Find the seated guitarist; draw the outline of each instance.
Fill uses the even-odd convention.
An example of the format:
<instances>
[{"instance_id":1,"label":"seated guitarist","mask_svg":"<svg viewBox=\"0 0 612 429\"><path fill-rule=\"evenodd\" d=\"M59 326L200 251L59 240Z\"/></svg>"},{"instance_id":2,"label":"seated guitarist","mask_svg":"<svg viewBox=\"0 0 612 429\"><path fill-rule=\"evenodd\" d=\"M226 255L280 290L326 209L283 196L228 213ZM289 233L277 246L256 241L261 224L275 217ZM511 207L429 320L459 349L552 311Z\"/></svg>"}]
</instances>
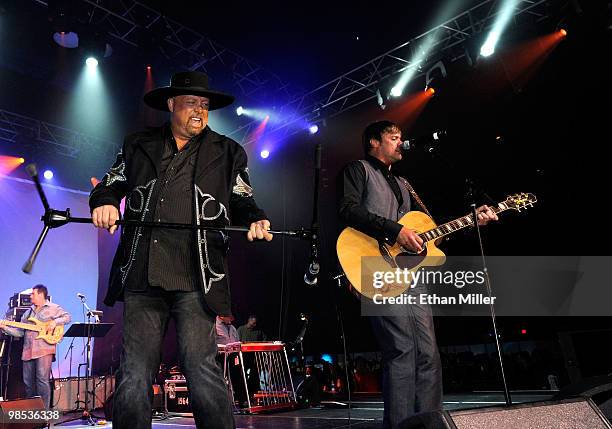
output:
<instances>
[{"instance_id":1,"label":"seated guitarist","mask_svg":"<svg viewBox=\"0 0 612 429\"><path fill-rule=\"evenodd\" d=\"M366 159L350 162L344 169L340 178L339 191L339 215L345 224L389 245L397 243L414 252L422 251L423 241L415 232L397 222L412 209L426 211L420 200L407 181L392 174L391 165L402 159L401 144L401 131L399 126L389 121L379 121L366 126L362 138ZM370 316L371 325L383 352L383 372L384 428L400 428L405 420L417 413L439 410L442 406L442 374L440 358L435 337L433 319L430 308L424 304L392 305L387 316ZM498 218L486 205L478 208L478 223L482 225Z\"/></svg>"},{"instance_id":2,"label":"seated guitarist","mask_svg":"<svg viewBox=\"0 0 612 429\"><path fill-rule=\"evenodd\" d=\"M46 408L50 410L50 387L49 380L52 362L56 352L56 345L49 344L42 339L35 339L39 332L6 326L0 321L0 328L10 335L24 338L22 357L23 363L23 380L25 385L27 397L40 396ZM66 324L71 321L71 316L60 306L47 300L48 290L44 285L40 284L32 287L31 299L32 307L22 315L21 322L28 323L28 318L33 317L43 322L48 322L48 332L52 333L56 326Z\"/></svg>"}]
</instances>

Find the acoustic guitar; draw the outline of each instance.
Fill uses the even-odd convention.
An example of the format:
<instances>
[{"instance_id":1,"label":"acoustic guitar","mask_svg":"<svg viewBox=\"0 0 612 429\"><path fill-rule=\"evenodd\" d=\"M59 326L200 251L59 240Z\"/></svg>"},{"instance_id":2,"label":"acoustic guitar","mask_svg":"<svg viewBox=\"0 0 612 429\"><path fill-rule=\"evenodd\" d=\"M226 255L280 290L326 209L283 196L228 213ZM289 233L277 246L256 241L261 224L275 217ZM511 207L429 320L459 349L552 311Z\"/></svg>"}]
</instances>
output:
<instances>
[{"instance_id":1,"label":"acoustic guitar","mask_svg":"<svg viewBox=\"0 0 612 429\"><path fill-rule=\"evenodd\" d=\"M340 264L356 295L362 295L371 299L376 294L383 294L388 297L401 295L410 284L386 285L383 289L374 287L373 280L375 272L387 272L405 268L411 271L415 271L422 267L443 265L445 261L445 255L436 245L437 240L455 232L474 225L473 215L469 214L438 226L431 217L421 211L410 211L397 222L416 232L424 242L422 252L417 254L395 243L392 247L350 227L344 229L338 237L336 249ZM505 201L499 203L495 206L491 206L491 210L497 214L510 210L521 211L533 206L537 201L535 195L528 193L521 193L508 196Z\"/></svg>"}]
</instances>

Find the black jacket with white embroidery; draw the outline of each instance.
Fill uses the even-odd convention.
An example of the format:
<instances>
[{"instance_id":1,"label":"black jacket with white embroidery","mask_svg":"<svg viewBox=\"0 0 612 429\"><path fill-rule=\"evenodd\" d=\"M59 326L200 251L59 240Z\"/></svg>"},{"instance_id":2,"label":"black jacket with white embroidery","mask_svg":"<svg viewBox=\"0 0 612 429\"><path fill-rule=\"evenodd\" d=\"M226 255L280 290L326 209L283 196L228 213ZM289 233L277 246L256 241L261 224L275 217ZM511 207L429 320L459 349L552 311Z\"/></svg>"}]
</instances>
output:
<instances>
[{"instance_id":1,"label":"black jacket with white embroidery","mask_svg":"<svg viewBox=\"0 0 612 429\"><path fill-rule=\"evenodd\" d=\"M233 140L207 128L201 135L192 187L194 206L194 225L248 225L252 222L267 218L265 214L256 204L248 177L247 156L243 148ZM159 176L159 167L162 155L164 134L162 126L127 136L113 166L91 193L89 202L91 210L102 205L112 205L119 208L121 199L126 196L124 220L153 221L154 202L151 198ZM198 231L193 233L197 259L194 275L202 288L207 305L218 315L231 315L231 304L229 284L227 273L227 237L223 233ZM112 264L108 290L104 302L110 306L123 298L123 291L127 287L131 290L145 290L147 283L148 251L150 228L134 227L122 227L119 245Z\"/></svg>"}]
</instances>

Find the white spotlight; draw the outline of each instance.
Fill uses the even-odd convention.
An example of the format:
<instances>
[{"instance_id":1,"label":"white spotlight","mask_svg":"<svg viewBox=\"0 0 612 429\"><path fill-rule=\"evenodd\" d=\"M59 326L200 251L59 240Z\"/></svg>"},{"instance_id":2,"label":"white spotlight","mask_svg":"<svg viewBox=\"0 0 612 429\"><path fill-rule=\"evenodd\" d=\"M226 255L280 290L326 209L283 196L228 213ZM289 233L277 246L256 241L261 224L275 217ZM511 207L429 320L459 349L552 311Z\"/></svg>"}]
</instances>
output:
<instances>
[{"instance_id":1,"label":"white spotlight","mask_svg":"<svg viewBox=\"0 0 612 429\"><path fill-rule=\"evenodd\" d=\"M398 97L402 95L402 88L396 85L391 89L390 94L391 95L395 97Z\"/></svg>"},{"instance_id":2,"label":"white spotlight","mask_svg":"<svg viewBox=\"0 0 612 429\"><path fill-rule=\"evenodd\" d=\"M98 66L98 61L96 58L92 57L88 57L86 60L86 65L91 68L94 68Z\"/></svg>"},{"instance_id":3,"label":"white spotlight","mask_svg":"<svg viewBox=\"0 0 612 429\"><path fill-rule=\"evenodd\" d=\"M480 55L483 57L488 57L492 55L494 53L495 49L495 43L491 41L487 40L482 46L480 50Z\"/></svg>"},{"instance_id":4,"label":"white spotlight","mask_svg":"<svg viewBox=\"0 0 612 429\"><path fill-rule=\"evenodd\" d=\"M311 125L309 128L310 135L311 134L316 134L318 131L319 130L318 125Z\"/></svg>"},{"instance_id":5,"label":"white spotlight","mask_svg":"<svg viewBox=\"0 0 612 429\"><path fill-rule=\"evenodd\" d=\"M239 106L236 110L236 114L239 116L241 116L244 112L244 110L242 106Z\"/></svg>"},{"instance_id":6,"label":"white spotlight","mask_svg":"<svg viewBox=\"0 0 612 429\"><path fill-rule=\"evenodd\" d=\"M43 175L46 180L50 180L52 179L54 175L52 171L50 170L46 170L43 174Z\"/></svg>"}]
</instances>

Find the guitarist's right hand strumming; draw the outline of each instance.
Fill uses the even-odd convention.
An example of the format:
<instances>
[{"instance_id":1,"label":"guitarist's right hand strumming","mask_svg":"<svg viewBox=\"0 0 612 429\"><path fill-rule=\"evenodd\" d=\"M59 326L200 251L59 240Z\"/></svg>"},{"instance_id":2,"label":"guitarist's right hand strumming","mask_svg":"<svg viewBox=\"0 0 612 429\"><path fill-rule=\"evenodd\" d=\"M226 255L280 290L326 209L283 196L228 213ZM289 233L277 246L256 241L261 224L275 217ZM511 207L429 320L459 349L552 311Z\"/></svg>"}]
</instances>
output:
<instances>
[{"instance_id":1,"label":"guitarist's right hand strumming","mask_svg":"<svg viewBox=\"0 0 612 429\"><path fill-rule=\"evenodd\" d=\"M423 241L416 232L410 229L405 226L404 225L398 234L396 240L397 244L413 252L418 253L422 252Z\"/></svg>"}]
</instances>

